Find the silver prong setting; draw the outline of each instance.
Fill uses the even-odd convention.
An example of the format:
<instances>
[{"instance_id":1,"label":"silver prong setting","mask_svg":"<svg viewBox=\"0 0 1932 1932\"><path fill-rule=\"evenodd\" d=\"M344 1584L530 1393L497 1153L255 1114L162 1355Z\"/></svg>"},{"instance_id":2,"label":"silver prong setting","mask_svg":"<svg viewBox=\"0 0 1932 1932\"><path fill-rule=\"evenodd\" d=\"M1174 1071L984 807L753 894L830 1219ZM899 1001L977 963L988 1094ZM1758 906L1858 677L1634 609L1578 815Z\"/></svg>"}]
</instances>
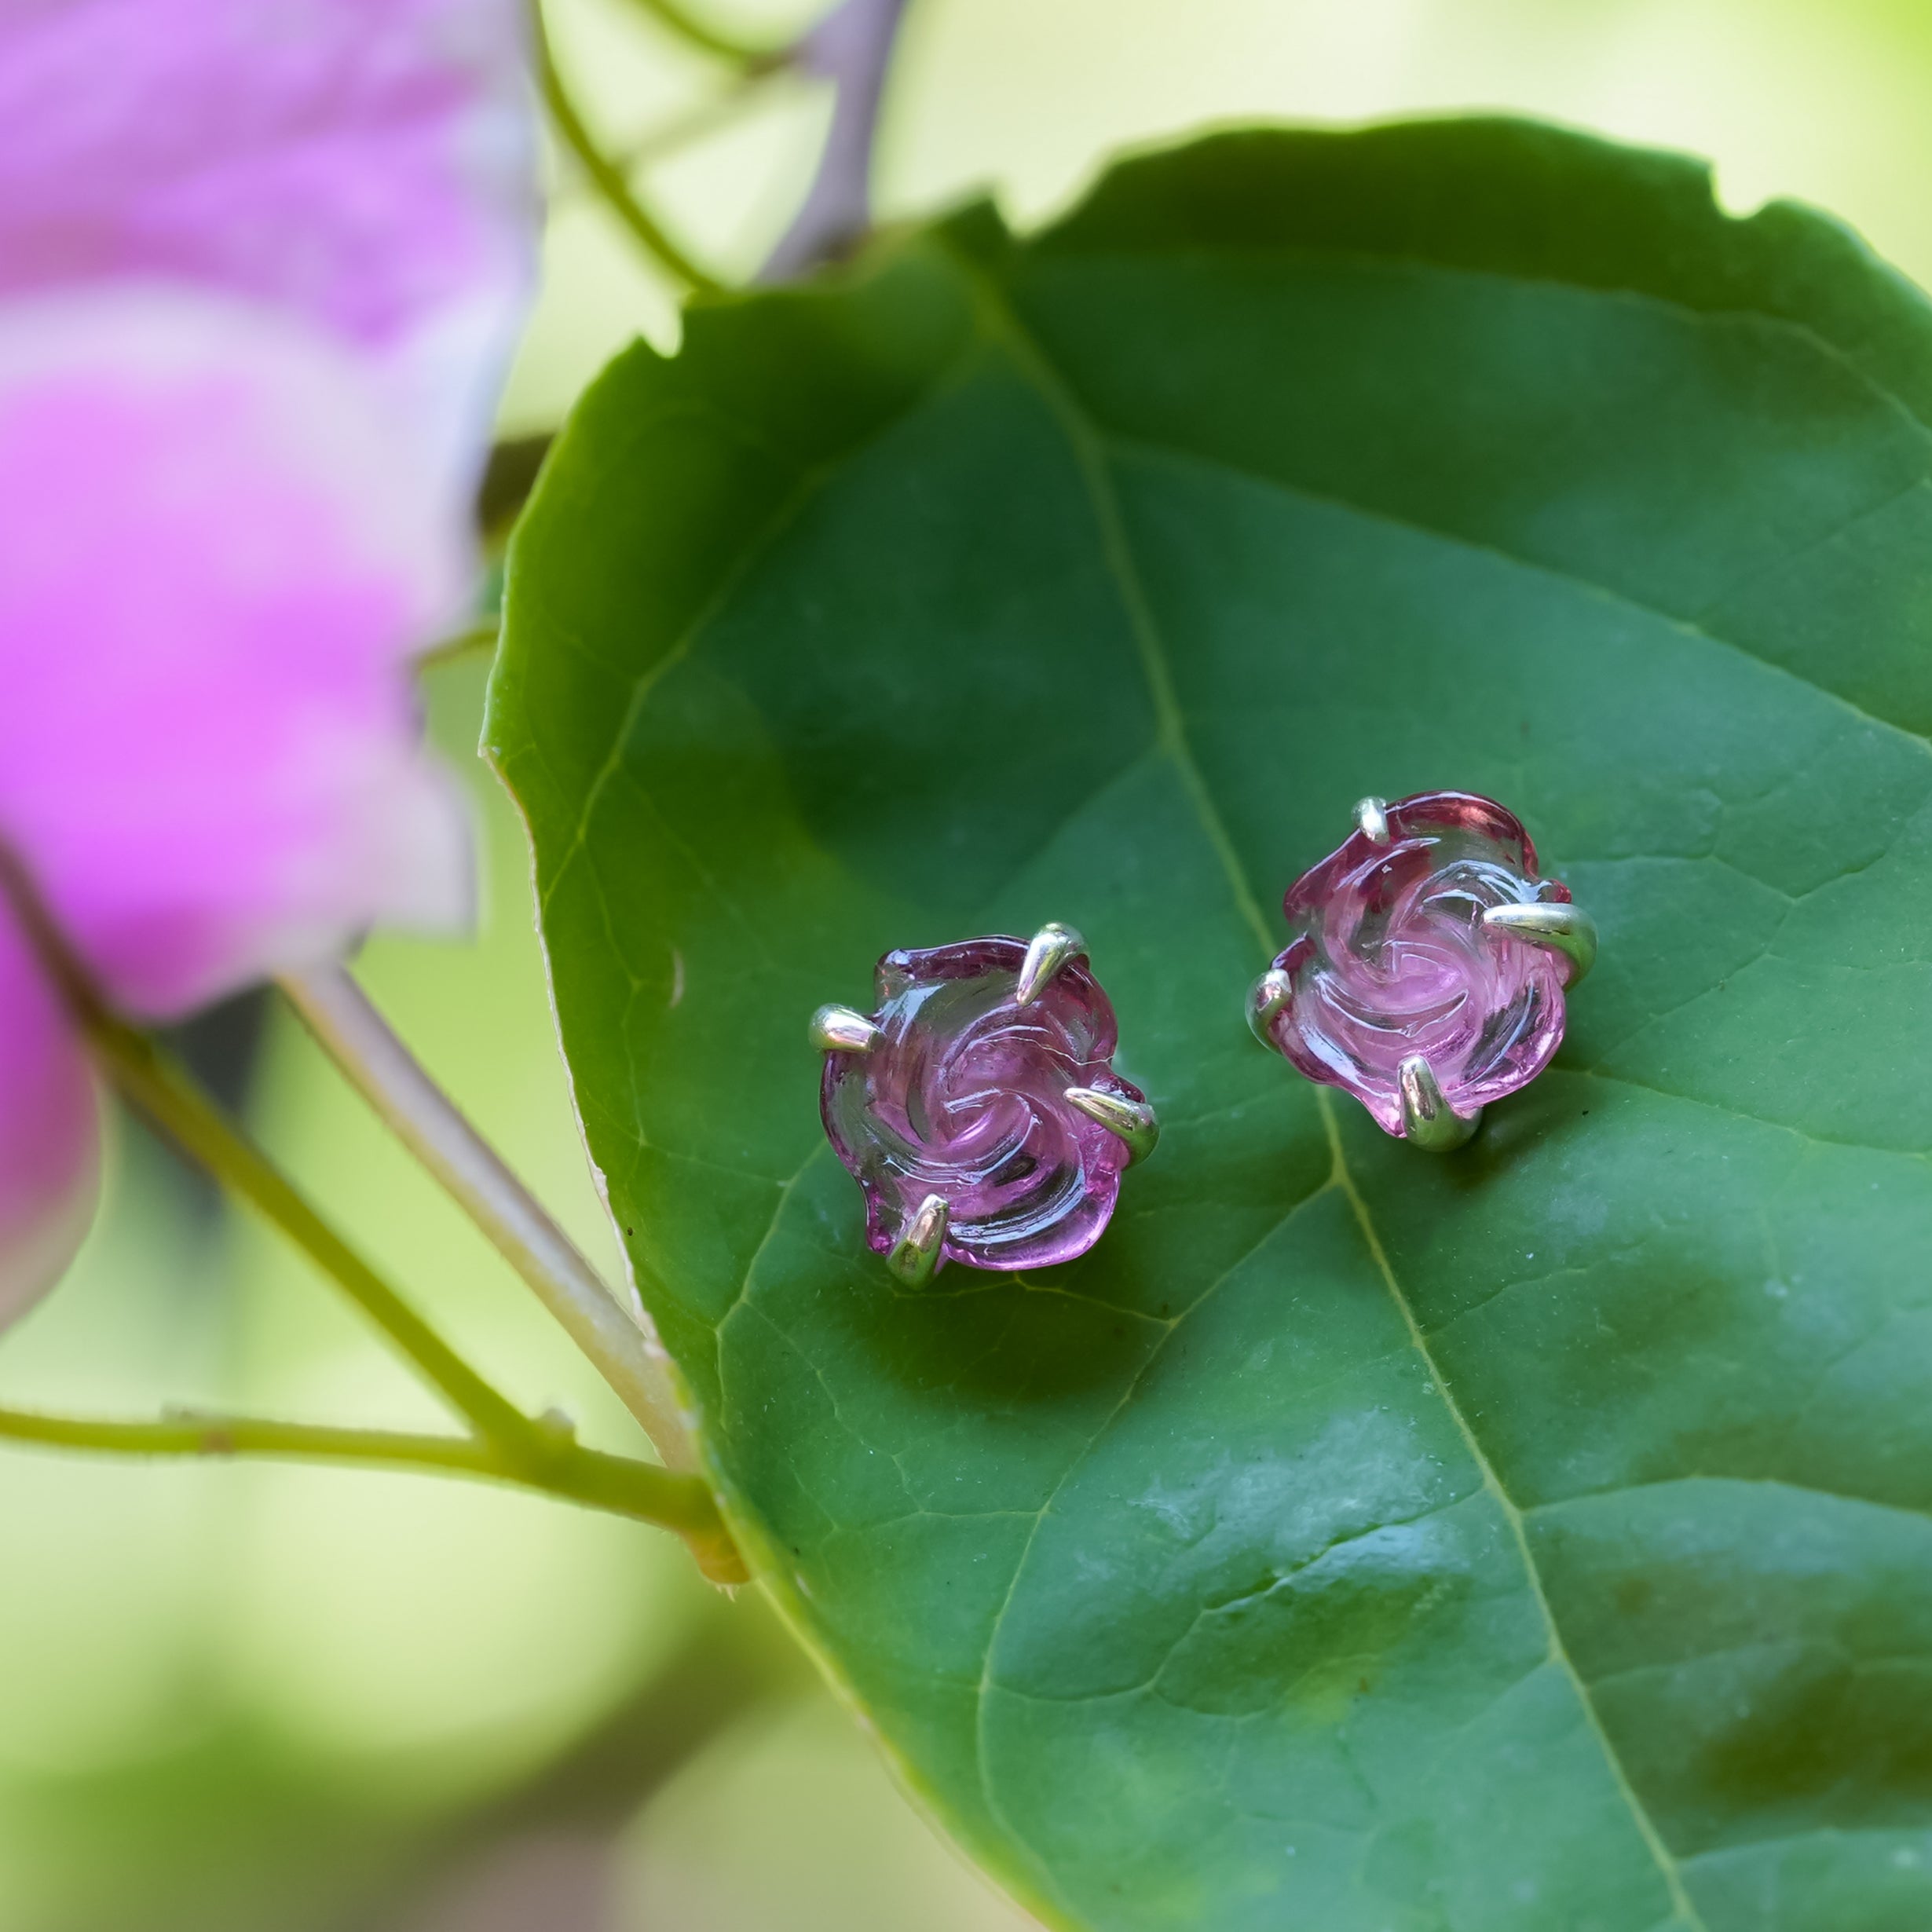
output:
<instances>
[{"instance_id":1,"label":"silver prong setting","mask_svg":"<svg viewBox=\"0 0 1932 1932\"><path fill-rule=\"evenodd\" d=\"M1126 1144L1129 1165L1137 1165L1154 1152L1161 1132L1152 1106L1104 1089L1074 1085L1063 1090L1067 1102Z\"/></svg>"},{"instance_id":2,"label":"silver prong setting","mask_svg":"<svg viewBox=\"0 0 1932 1932\"><path fill-rule=\"evenodd\" d=\"M1353 809L1353 817L1357 828L1372 843L1378 846L1390 843L1392 835L1386 814L1386 801L1381 797L1371 795L1358 800Z\"/></svg>"},{"instance_id":3,"label":"silver prong setting","mask_svg":"<svg viewBox=\"0 0 1932 1932\"><path fill-rule=\"evenodd\" d=\"M1074 928L1055 921L1043 925L1030 940L1015 990L1015 1004L1023 1007L1037 997L1057 973L1074 960L1087 952L1085 940Z\"/></svg>"},{"instance_id":4,"label":"silver prong setting","mask_svg":"<svg viewBox=\"0 0 1932 1932\"><path fill-rule=\"evenodd\" d=\"M1575 987L1587 974L1596 960L1598 941L1596 925L1589 914L1575 905L1563 902L1540 901L1489 906L1482 915L1484 926L1561 954L1566 963L1565 989Z\"/></svg>"},{"instance_id":5,"label":"silver prong setting","mask_svg":"<svg viewBox=\"0 0 1932 1932\"><path fill-rule=\"evenodd\" d=\"M820 1052L869 1053L884 1037L882 1030L870 1018L848 1007L829 1003L817 1009L807 1026L810 1044Z\"/></svg>"},{"instance_id":6,"label":"silver prong setting","mask_svg":"<svg viewBox=\"0 0 1932 1932\"><path fill-rule=\"evenodd\" d=\"M1288 974L1279 968L1272 968L1255 982L1250 993L1247 1005L1248 1023L1257 1041L1272 1051L1279 1051L1272 1032L1273 1024L1289 1004L1293 991Z\"/></svg>"},{"instance_id":7,"label":"silver prong setting","mask_svg":"<svg viewBox=\"0 0 1932 1932\"><path fill-rule=\"evenodd\" d=\"M1411 1144L1429 1152L1447 1152L1462 1146L1475 1134L1481 1122L1481 1109L1469 1117L1457 1114L1449 1106L1426 1057L1418 1053L1403 1059L1398 1070L1398 1085L1401 1100L1403 1136Z\"/></svg>"},{"instance_id":8,"label":"silver prong setting","mask_svg":"<svg viewBox=\"0 0 1932 1932\"><path fill-rule=\"evenodd\" d=\"M929 1282L939 1263L950 1223L950 1206L944 1195L929 1194L908 1222L886 1259L888 1268L903 1285L913 1288L921 1288Z\"/></svg>"}]
</instances>

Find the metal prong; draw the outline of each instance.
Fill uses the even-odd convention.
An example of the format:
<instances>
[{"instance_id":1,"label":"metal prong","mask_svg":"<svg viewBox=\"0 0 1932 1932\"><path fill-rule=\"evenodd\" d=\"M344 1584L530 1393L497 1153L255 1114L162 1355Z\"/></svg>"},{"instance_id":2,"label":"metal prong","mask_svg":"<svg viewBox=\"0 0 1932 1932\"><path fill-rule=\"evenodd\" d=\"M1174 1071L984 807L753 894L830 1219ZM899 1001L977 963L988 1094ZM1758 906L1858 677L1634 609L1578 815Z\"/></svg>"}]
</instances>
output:
<instances>
[{"instance_id":1,"label":"metal prong","mask_svg":"<svg viewBox=\"0 0 1932 1932\"><path fill-rule=\"evenodd\" d=\"M1353 814L1357 827L1373 844L1381 845L1390 843L1391 833L1386 815L1386 801L1378 796L1370 796L1359 800L1354 807Z\"/></svg>"},{"instance_id":2,"label":"metal prong","mask_svg":"<svg viewBox=\"0 0 1932 1932\"><path fill-rule=\"evenodd\" d=\"M1597 932L1593 919L1580 908L1566 902L1544 901L1493 906L1484 910L1484 925L1562 954L1568 964L1565 987L1575 987L1590 970L1597 953Z\"/></svg>"},{"instance_id":3,"label":"metal prong","mask_svg":"<svg viewBox=\"0 0 1932 1932\"><path fill-rule=\"evenodd\" d=\"M921 1287L930 1279L939 1261L950 1220L950 1206L944 1195L928 1194L918 1209L906 1223L899 1239L887 1257L887 1265L900 1282L909 1287Z\"/></svg>"},{"instance_id":4,"label":"metal prong","mask_svg":"<svg viewBox=\"0 0 1932 1932\"><path fill-rule=\"evenodd\" d=\"M1279 1051L1271 1030L1274 1022L1289 1004L1292 990L1288 974L1275 967L1263 975L1251 989L1247 1004L1248 1023L1257 1039L1272 1051Z\"/></svg>"},{"instance_id":5,"label":"metal prong","mask_svg":"<svg viewBox=\"0 0 1932 1932\"><path fill-rule=\"evenodd\" d=\"M1480 1123L1481 1109L1471 1117L1459 1116L1450 1108L1425 1056L1414 1054L1401 1060L1398 1070L1398 1084L1401 1098L1404 1138L1411 1144L1429 1152L1447 1152L1462 1146L1473 1136Z\"/></svg>"},{"instance_id":6,"label":"metal prong","mask_svg":"<svg viewBox=\"0 0 1932 1932\"><path fill-rule=\"evenodd\" d=\"M1154 1151L1159 1139L1160 1128L1151 1106L1107 1090L1083 1086L1069 1086L1063 1090L1063 1097L1071 1105L1125 1143L1130 1166L1143 1160Z\"/></svg>"},{"instance_id":7,"label":"metal prong","mask_svg":"<svg viewBox=\"0 0 1932 1932\"><path fill-rule=\"evenodd\" d=\"M809 1023L808 1037L812 1047L822 1052L843 1052L863 1054L871 1052L884 1037L882 1030L868 1017L848 1007L832 1003L817 1008Z\"/></svg>"},{"instance_id":8,"label":"metal prong","mask_svg":"<svg viewBox=\"0 0 1932 1932\"><path fill-rule=\"evenodd\" d=\"M1087 951L1085 940L1076 929L1059 923L1048 923L1037 931L1029 943L1015 990L1015 1003L1021 1007L1030 1003L1064 966Z\"/></svg>"}]
</instances>

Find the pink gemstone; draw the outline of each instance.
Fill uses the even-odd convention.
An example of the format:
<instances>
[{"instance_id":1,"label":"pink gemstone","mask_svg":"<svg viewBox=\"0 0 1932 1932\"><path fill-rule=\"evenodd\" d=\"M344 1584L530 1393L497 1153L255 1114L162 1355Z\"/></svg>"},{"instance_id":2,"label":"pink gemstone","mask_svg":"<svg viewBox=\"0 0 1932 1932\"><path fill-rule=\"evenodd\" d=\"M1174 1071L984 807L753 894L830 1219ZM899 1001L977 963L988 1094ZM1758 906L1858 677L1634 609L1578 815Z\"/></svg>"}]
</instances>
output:
<instances>
[{"instance_id":1,"label":"pink gemstone","mask_svg":"<svg viewBox=\"0 0 1932 1932\"><path fill-rule=\"evenodd\" d=\"M1118 1030L1112 1006L1081 958L1064 965L1025 1008L1013 998L1026 942L1000 935L884 956L877 969L880 1006L872 1017L884 1037L869 1052L828 1054L821 1089L822 1120L835 1150L865 1195L869 1245L887 1253L929 1195L944 1195L951 1214L940 1258L998 1271L1041 1267L1072 1260L1094 1245L1112 1214L1126 1144L1064 1100L1067 1086L1094 1087L1139 1102L1144 1096L1111 1070Z\"/></svg>"},{"instance_id":2,"label":"pink gemstone","mask_svg":"<svg viewBox=\"0 0 1932 1932\"><path fill-rule=\"evenodd\" d=\"M1397 1070L1405 1057L1425 1055L1451 1110L1465 1117L1531 1081L1553 1057L1565 1030L1564 964L1559 954L1484 924L1484 909L1502 904L1570 900L1561 882L1538 880L1534 847L1519 821L1500 804L1470 794L1439 792L1413 796L1385 807L1390 838L1379 845L1359 830L1290 888L1283 906L1295 939L1275 963L1290 979L1290 997L1270 1029L1279 1050L1308 1078L1352 1092L1391 1135L1403 1131Z\"/></svg>"}]
</instances>

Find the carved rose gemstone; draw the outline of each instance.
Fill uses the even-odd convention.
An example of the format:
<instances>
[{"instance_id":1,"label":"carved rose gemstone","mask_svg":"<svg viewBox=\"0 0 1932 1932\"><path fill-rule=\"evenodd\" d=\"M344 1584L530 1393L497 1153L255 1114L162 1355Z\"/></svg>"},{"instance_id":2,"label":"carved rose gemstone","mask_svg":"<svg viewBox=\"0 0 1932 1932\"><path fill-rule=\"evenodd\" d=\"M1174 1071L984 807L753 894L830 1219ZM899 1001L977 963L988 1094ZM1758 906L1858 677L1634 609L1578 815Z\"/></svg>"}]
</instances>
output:
<instances>
[{"instance_id":1,"label":"carved rose gemstone","mask_svg":"<svg viewBox=\"0 0 1932 1932\"><path fill-rule=\"evenodd\" d=\"M888 1254L930 1195L943 1196L950 1210L939 1257L989 1269L1016 1270L1071 1261L1093 1246L1112 1215L1127 1144L1064 1099L1067 1087L1090 1088L1138 1103L1144 1096L1111 1070L1118 1033L1114 1009L1082 957L1070 960L1023 1007L1015 998L1027 942L997 935L884 956L877 969L879 1037L867 1051L828 1052L821 1087L822 1119L834 1148L865 1194L869 1245Z\"/></svg>"},{"instance_id":2,"label":"carved rose gemstone","mask_svg":"<svg viewBox=\"0 0 1932 1932\"><path fill-rule=\"evenodd\" d=\"M1283 902L1294 939L1275 963L1288 984L1286 1002L1265 1023L1272 1043L1308 1078L1352 1093L1392 1136L1404 1132L1399 1069L1411 1056L1423 1055L1451 1110L1464 1118L1532 1081L1553 1056L1564 1033L1567 962L1561 953L1484 922L1485 909L1499 906L1568 903L1571 895L1562 883L1537 878L1535 850L1520 822L1502 805L1474 795L1446 792L1414 796L1384 807L1387 837L1378 840L1363 829L1294 884Z\"/></svg>"}]
</instances>

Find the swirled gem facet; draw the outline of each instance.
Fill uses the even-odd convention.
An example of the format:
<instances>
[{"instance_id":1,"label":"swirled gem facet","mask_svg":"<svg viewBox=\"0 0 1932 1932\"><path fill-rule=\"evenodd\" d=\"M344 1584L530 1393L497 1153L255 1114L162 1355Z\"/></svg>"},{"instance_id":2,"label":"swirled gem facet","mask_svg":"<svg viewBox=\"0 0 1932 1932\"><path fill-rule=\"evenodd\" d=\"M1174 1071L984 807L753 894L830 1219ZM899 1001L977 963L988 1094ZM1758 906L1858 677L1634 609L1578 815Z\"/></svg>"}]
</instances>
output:
<instances>
[{"instance_id":1,"label":"swirled gem facet","mask_svg":"<svg viewBox=\"0 0 1932 1932\"><path fill-rule=\"evenodd\" d=\"M1068 1089L1091 1090L1144 1111L1143 1096L1111 1069L1118 1033L1112 1006L1081 956L1060 962L1024 1004L1017 997L1029 945L1018 938L993 935L926 950L891 952L879 962L877 1009L869 1018L825 1008L813 1031L825 1053L821 1106L827 1135L865 1196L869 1245L891 1256L935 1196L946 1204L943 1217L926 1217L944 1228L936 1265L953 1259L982 1268L1011 1271L1066 1262L1097 1241L1112 1213L1129 1143L1067 1098Z\"/></svg>"},{"instance_id":2,"label":"swirled gem facet","mask_svg":"<svg viewBox=\"0 0 1932 1932\"><path fill-rule=\"evenodd\" d=\"M1448 1107L1465 1119L1536 1078L1555 1052L1565 1030L1564 987L1583 968L1552 942L1484 917L1495 906L1568 906L1571 894L1561 882L1539 879L1534 846L1520 821L1499 803L1473 795L1447 792L1414 796L1387 805L1365 800L1359 830L1289 889L1283 907L1295 936L1257 992L1259 1030L1308 1078L1352 1093L1392 1136L1405 1132L1402 1068L1421 1056Z\"/></svg>"}]
</instances>

